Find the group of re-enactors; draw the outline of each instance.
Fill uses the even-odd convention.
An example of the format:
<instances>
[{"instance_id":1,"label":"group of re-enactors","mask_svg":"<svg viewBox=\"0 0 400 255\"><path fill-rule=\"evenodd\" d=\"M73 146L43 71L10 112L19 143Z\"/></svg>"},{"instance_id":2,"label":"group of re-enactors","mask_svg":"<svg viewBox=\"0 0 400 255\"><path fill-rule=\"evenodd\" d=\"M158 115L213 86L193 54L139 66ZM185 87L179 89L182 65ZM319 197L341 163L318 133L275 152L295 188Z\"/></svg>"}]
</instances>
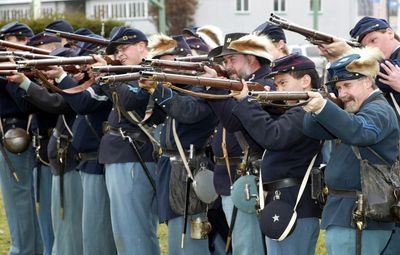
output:
<instances>
[{"instance_id":1,"label":"group of re-enactors","mask_svg":"<svg viewBox=\"0 0 400 255\"><path fill-rule=\"evenodd\" d=\"M185 29L181 35L170 36L158 34L147 37L143 31L128 27L114 27L110 33L108 46L101 49L95 43L70 41L42 32L35 35L27 25L14 22L0 28L1 40L49 50L51 55L59 57L93 56L94 64L80 66L77 72L69 72L61 66L50 66L40 72L46 79L38 79L37 75L18 70L9 75L0 77L0 105L2 149L0 156L0 183L11 239L9 255L55 254L60 255L160 255L160 247L157 231L159 223L166 223L168 230L168 255L182 255L233 254L238 255L315 255L320 229L324 229L327 252L331 255L356 254L356 229L351 218L357 198L338 191L361 191L360 162L352 150L352 146L358 147L362 157L378 164L380 160L366 148L371 148L391 164L397 160L399 138L398 113L394 107L400 99L400 39L385 20L364 16L350 32L350 36L361 44L362 48L352 48L343 39L335 38L333 42L319 45L320 54L328 60L326 86L333 93L329 99L316 91L325 87L314 63L308 58L299 54L288 54L286 38L282 29L265 22L250 33L234 33L223 35L219 28L209 25ZM225 71L223 76L213 66L205 67L197 76L207 78L241 80L241 91L232 91L227 88L197 86L177 83L172 86L193 92L221 96L217 99L200 97L172 88L171 84L144 79L111 83L104 83L98 78L108 74L92 72L91 67L108 65L107 60L113 59L123 65L140 65L144 59L174 60L175 58L208 54L208 58ZM201 211L177 211L175 199L171 205L171 193L176 187L170 185L177 174L197 171L199 167L213 170L213 179L204 185L219 196ZM400 227L394 222L382 222L366 219L366 227L362 230L361 255L400 255ZM251 81L263 85L266 91L307 92L309 100L301 105L296 99L287 101L293 107L279 107L263 104L249 94ZM250 210L245 210L233 195L233 187L243 176L255 176L266 195ZM300 188L309 167L317 167L325 163L324 178L328 192L325 205L312 198L310 181ZM29 146L17 153L10 152L4 142L9 131L17 128L25 130L30 136ZM66 20L58 20L45 27L52 29L100 39L105 39L86 28L75 30ZM204 238L194 238L191 234L196 222L201 224L210 221L212 230ZM293 215L293 207L297 215L295 224L288 229L284 219ZM86 89L77 93L61 92L88 83ZM49 90L48 83L58 87L60 91ZM331 98L340 99L344 105L338 106ZM156 148L151 135L159 142L161 149ZM282 210L278 205L285 205L290 210ZM249 192L247 185L241 193Z\"/></svg>"}]
</instances>

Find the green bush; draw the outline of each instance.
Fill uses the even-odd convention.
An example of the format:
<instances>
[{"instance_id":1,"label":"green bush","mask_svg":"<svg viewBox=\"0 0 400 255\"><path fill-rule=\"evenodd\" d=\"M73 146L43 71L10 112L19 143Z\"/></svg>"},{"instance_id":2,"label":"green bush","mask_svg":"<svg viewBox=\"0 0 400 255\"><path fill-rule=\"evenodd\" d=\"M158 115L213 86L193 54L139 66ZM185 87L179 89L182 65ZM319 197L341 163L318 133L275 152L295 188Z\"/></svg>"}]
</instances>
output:
<instances>
[{"instance_id":1,"label":"green bush","mask_svg":"<svg viewBox=\"0 0 400 255\"><path fill-rule=\"evenodd\" d=\"M58 14L45 16L41 18L35 20L31 19L25 19L13 20L28 25L33 30L35 34L43 31L46 26L50 23L58 19L64 19L71 23L71 24L75 30L79 28L87 28L97 34L101 34L102 24L101 19L87 19L84 13L72 13L70 14ZM104 29L105 35L107 38L111 30L115 26L121 26L125 24L122 22L112 20L104 21ZM1 27L13 21L8 21L0 20L0 27Z\"/></svg>"}]
</instances>

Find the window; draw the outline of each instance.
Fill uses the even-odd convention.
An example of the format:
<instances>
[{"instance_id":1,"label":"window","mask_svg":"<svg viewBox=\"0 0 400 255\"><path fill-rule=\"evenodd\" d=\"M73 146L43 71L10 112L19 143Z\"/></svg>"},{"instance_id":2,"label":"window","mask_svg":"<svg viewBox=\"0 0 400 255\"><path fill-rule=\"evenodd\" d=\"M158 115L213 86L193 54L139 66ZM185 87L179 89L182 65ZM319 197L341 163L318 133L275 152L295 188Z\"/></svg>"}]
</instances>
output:
<instances>
[{"instance_id":1,"label":"window","mask_svg":"<svg viewBox=\"0 0 400 255\"><path fill-rule=\"evenodd\" d=\"M286 12L286 5L285 0L274 0L274 4L273 8L274 12Z\"/></svg>"},{"instance_id":2,"label":"window","mask_svg":"<svg viewBox=\"0 0 400 255\"><path fill-rule=\"evenodd\" d=\"M314 1L317 1L318 3L318 12L321 12L322 8L321 4L322 6L322 4L321 0L310 0L310 12L313 12L314 10L314 5L313 7Z\"/></svg>"},{"instance_id":3,"label":"window","mask_svg":"<svg viewBox=\"0 0 400 255\"><path fill-rule=\"evenodd\" d=\"M143 0L143 1L119 2L115 2L106 4L102 4L94 5L93 8L94 14L93 12L95 18L108 19L124 20L129 19L143 19L148 17L148 2Z\"/></svg>"},{"instance_id":4,"label":"window","mask_svg":"<svg viewBox=\"0 0 400 255\"><path fill-rule=\"evenodd\" d=\"M373 0L358 0L358 16L372 16L373 14Z\"/></svg>"},{"instance_id":5,"label":"window","mask_svg":"<svg viewBox=\"0 0 400 255\"><path fill-rule=\"evenodd\" d=\"M248 13L249 11L249 0L236 0L236 12Z\"/></svg>"},{"instance_id":6,"label":"window","mask_svg":"<svg viewBox=\"0 0 400 255\"><path fill-rule=\"evenodd\" d=\"M0 10L0 20L11 21L9 20L17 19L28 18L30 14L30 10L28 9L24 9L20 8L22 9L12 9Z\"/></svg>"}]
</instances>

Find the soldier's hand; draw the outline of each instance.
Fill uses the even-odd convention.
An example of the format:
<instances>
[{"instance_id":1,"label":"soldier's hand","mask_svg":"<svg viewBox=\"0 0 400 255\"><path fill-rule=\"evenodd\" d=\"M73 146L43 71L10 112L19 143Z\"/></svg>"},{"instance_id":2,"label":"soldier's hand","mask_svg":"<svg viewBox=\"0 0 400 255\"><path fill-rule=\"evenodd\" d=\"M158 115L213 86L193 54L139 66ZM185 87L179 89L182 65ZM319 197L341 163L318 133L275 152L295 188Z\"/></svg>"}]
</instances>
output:
<instances>
[{"instance_id":1,"label":"soldier's hand","mask_svg":"<svg viewBox=\"0 0 400 255\"><path fill-rule=\"evenodd\" d=\"M140 82L138 83L140 88L142 88L146 90L151 94L153 93L157 86L157 82L155 81L142 79L138 81Z\"/></svg>"},{"instance_id":2,"label":"soldier's hand","mask_svg":"<svg viewBox=\"0 0 400 255\"><path fill-rule=\"evenodd\" d=\"M92 55L93 59L96 61L93 65L92 63L92 66L102 66L107 65L107 62L102 56L98 55Z\"/></svg>"},{"instance_id":3,"label":"soldier's hand","mask_svg":"<svg viewBox=\"0 0 400 255\"><path fill-rule=\"evenodd\" d=\"M248 86L244 79L241 79L241 82L243 86L243 88L240 92L239 94L237 91L233 91L231 92L236 94L233 97L238 100L248 97L249 91Z\"/></svg>"},{"instance_id":4,"label":"soldier's hand","mask_svg":"<svg viewBox=\"0 0 400 255\"><path fill-rule=\"evenodd\" d=\"M7 80L11 82L19 85L20 84L26 79L28 79L25 75L25 74L21 72L13 71L13 74L8 76L7 79Z\"/></svg>"},{"instance_id":5,"label":"soldier's hand","mask_svg":"<svg viewBox=\"0 0 400 255\"><path fill-rule=\"evenodd\" d=\"M85 76L86 75L82 72L80 72L75 74L72 76L72 80L73 79L78 82L82 80Z\"/></svg>"},{"instance_id":6,"label":"soldier's hand","mask_svg":"<svg viewBox=\"0 0 400 255\"><path fill-rule=\"evenodd\" d=\"M59 66L49 66L49 69L43 72L49 80L50 79L57 79L61 77L65 72L63 68Z\"/></svg>"},{"instance_id":7,"label":"soldier's hand","mask_svg":"<svg viewBox=\"0 0 400 255\"><path fill-rule=\"evenodd\" d=\"M397 64L393 65L390 61L386 61L383 63L381 63L381 66L386 73L387 74L380 72L378 73L379 79L380 82L389 86L394 90L398 92L400 92L400 68Z\"/></svg>"},{"instance_id":8,"label":"soldier's hand","mask_svg":"<svg viewBox=\"0 0 400 255\"><path fill-rule=\"evenodd\" d=\"M316 92L308 91L307 93L310 99L310 101L302 108L307 112L315 112L319 113L322 110L326 103L326 99L324 99L320 93Z\"/></svg>"},{"instance_id":9,"label":"soldier's hand","mask_svg":"<svg viewBox=\"0 0 400 255\"><path fill-rule=\"evenodd\" d=\"M346 52L351 49L351 45L350 47L343 39L335 38L333 38L333 42L329 44L322 44L318 45L318 47L320 51L320 55L326 57L330 63L336 60L340 57Z\"/></svg>"},{"instance_id":10,"label":"soldier's hand","mask_svg":"<svg viewBox=\"0 0 400 255\"><path fill-rule=\"evenodd\" d=\"M217 78L218 76L217 72L215 72L217 71L207 66L204 66L204 69L205 73L201 75L202 77L211 78Z\"/></svg>"}]
</instances>

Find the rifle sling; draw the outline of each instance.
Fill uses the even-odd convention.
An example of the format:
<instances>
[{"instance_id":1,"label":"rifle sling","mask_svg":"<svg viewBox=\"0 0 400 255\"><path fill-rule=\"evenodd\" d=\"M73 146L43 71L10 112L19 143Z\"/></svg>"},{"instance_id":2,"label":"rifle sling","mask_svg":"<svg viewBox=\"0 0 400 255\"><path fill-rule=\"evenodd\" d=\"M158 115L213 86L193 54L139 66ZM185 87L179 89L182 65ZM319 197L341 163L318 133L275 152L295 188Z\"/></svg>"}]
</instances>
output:
<instances>
[{"instance_id":1,"label":"rifle sling","mask_svg":"<svg viewBox=\"0 0 400 255\"><path fill-rule=\"evenodd\" d=\"M197 92L192 91L181 88L173 85L169 82L162 82L162 86L167 87L165 88L170 88L179 92L184 93L189 95L206 99L212 99L216 100L219 99L225 99L230 98L237 93L235 93L234 92L227 95L217 95L205 93ZM236 92L238 93L240 92Z\"/></svg>"},{"instance_id":2,"label":"rifle sling","mask_svg":"<svg viewBox=\"0 0 400 255\"><path fill-rule=\"evenodd\" d=\"M38 77L41 81L43 85L43 86L52 91L61 94L74 94L79 93L86 90L87 89L95 82L95 78L91 78L80 85L67 89L63 90L61 89L49 82L41 70L34 70L34 75Z\"/></svg>"}]
</instances>

